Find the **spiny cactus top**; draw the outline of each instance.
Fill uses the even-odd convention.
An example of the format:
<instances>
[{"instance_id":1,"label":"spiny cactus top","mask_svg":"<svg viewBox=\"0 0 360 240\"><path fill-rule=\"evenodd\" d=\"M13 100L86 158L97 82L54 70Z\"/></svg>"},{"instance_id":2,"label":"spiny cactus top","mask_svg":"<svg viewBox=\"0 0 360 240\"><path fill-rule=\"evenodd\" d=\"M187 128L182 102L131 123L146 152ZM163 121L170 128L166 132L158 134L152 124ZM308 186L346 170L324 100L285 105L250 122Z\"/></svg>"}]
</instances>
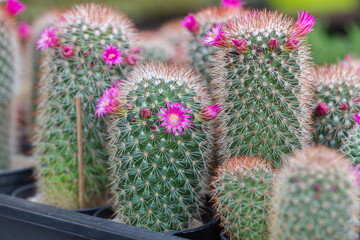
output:
<instances>
[{"instance_id":1,"label":"spiny cactus top","mask_svg":"<svg viewBox=\"0 0 360 240\"><path fill-rule=\"evenodd\" d=\"M225 159L238 155L250 155L263 157L273 162L273 167L278 167L283 156L311 140L310 122L311 117L312 77L311 73L313 69L308 46L305 39L306 33L310 32L315 20L304 11L295 24L293 18L287 18L276 12L270 12L265 10L248 13L228 22L226 29L217 24L203 40L204 44L221 49L213 63L212 72L217 76L212 81L213 96L216 102L222 103L223 110L219 123L220 127L217 136L221 157ZM311 23L307 23L308 19L312 19Z\"/></svg>"},{"instance_id":2,"label":"spiny cactus top","mask_svg":"<svg viewBox=\"0 0 360 240\"><path fill-rule=\"evenodd\" d=\"M231 240L246 239L268 239L267 234L268 231L267 226L268 211L270 206L270 193L272 185L272 172L271 163L262 159L248 156L242 157L235 157L221 164L218 169L216 176L213 182L214 189L213 191L216 210L221 219L221 223L225 228L225 233L229 236Z\"/></svg>"},{"instance_id":3,"label":"spiny cactus top","mask_svg":"<svg viewBox=\"0 0 360 240\"><path fill-rule=\"evenodd\" d=\"M174 61L176 57L177 51L176 46L170 42L167 38L165 38L161 35L159 31L142 31L139 35L139 44L141 48L141 50L144 55L144 60L147 61L151 60L170 61Z\"/></svg>"},{"instance_id":4,"label":"spiny cactus top","mask_svg":"<svg viewBox=\"0 0 360 240\"><path fill-rule=\"evenodd\" d=\"M360 116L356 114L354 114L354 118L356 122L354 128L348 132L348 136L347 137L343 139L343 146L341 147L341 151L352 161L353 165L359 164L360 162L360 126L359 128L360 122Z\"/></svg>"},{"instance_id":5,"label":"spiny cactus top","mask_svg":"<svg viewBox=\"0 0 360 240\"><path fill-rule=\"evenodd\" d=\"M186 50L189 57L190 65L194 68L197 73L202 75L208 84L209 84L211 80L210 71L210 64L211 58L214 53L217 49L210 49L203 46L202 41L206 35L208 31L212 28L214 24L225 24L228 20L245 12L245 11L240 8L229 8L213 7L209 7L198 12L194 14L189 14L182 22L183 26L187 28L191 34L186 35L185 40L183 44Z\"/></svg>"},{"instance_id":6,"label":"spiny cactus top","mask_svg":"<svg viewBox=\"0 0 360 240\"><path fill-rule=\"evenodd\" d=\"M360 90L359 86L360 80L360 76L355 68L339 64L317 67L315 77L315 87L313 113L313 118L314 142L338 149L342 146L343 139L347 137L349 130L353 128L355 123L354 113L360 113Z\"/></svg>"},{"instance_id":7,"label":"spiny cactus top","mask_svg":"<svg viewBox=\"0 0 360 240\"><path fill-rule=\"evenodd\" d=\"M106 195L105 188L108 184L106 169L105 124L94 117L97 102L103 91L119 78L124 78L126 73L131 67L126 60L133 54L135 31L132 23L126 16L111 8L101 5L87 4L77 6L63 14L55 26L46 29L41 35L37 43L39 49L47 49L49 54L43 60L44 70L40 84L39 95L40 101L37 107L36 151L40 159L38 171L38 177L39 201L47 204L70 209L79 208L78 193L76 109L75 102L76 96L81 96L84 167L85 177L85 207L90 207L102 204Z\"/></svg>"},{"instance_id":8,"label":"spiny cactus top","mask_svg":"<svg viewBox=\"0 0 360 240\"><path fill-rule=\"evenodd\" d=\"M359 225L358 215L359 217L359 187L357 184L358 168L353 170L351 168L348 161L343 158L343 155L332 149L322 146L307 147L289 159L289 161L279 174L273 189L270 218L270 225L271 239L277 240L298 239L330 239L339 240L358 239L357 228Z\"/></svg>"},{"instance_id":9,"label":"spiny cactus top","mask_svg":"<svg viewBox=\"0 0 360 240\"><path fill-rule=\"evenodd\" d=\"M18 84L20 68L20 63L18 57L19 44L15 29L16 31L16 26L11 17L4 9L0 3L0 115L1 113L0 126L0 169L4 169L10 167L11 157L15 152L15 131L16 126L15 123L16 105L13 97L15 85Z\"/></svg>"},{"instance_id":10,"label":"spiny cactus top","mask_svg":"<svg viewBox=\"0 0 360 240\"><path fill-rule=\"evenodd\" d=\"M114 207L117 213L116 221L157 231L183 230L190 227L198 216L198 212L201 202L202 189L201 184L206 184L207 171L206 166L212 154L211 129L209 125L219 112L217 108L209 105L209 97L204 86L199 83L199 77L186 68L154 62L146 64L137 68L129 75L128 82L121 82L105 93L98 106L98 115L103 112L112 114L109 123L109 143L110 163L112 171L112 191L116 200Z\"/></svg>"}]
</instances>

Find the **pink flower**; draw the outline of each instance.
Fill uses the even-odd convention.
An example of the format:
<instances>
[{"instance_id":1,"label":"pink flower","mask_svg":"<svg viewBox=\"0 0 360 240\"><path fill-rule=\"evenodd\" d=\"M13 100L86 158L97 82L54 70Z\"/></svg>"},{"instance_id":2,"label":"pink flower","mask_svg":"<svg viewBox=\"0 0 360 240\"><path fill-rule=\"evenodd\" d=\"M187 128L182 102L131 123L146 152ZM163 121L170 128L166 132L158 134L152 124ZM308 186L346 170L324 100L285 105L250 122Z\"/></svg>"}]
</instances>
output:
<instances>
[{"instance_id":1,"label":"pink flower","mask_svg":"<svg viewBox=\"0 0 360 240\"><path fill-rule=\"evenodd\" d=\"M18 29L18 33L21 39L26 40L30 39L31 35L31 29L29 25L26 21L21 21L19 24Z\"/></svg>"},{"instance_id":2,"label":"pink flower","mask_svg":"<svg viewBox=\"0 0 360 240\"><path fill-rule=\"evenodd\" d=\"M14 16L23 11L26 9L26 6L22 3L20 1L14 0L8 0L6 6L6 11L12 16Z\"/></svg>"},{"instance_id":3,"label":"pink flower","mask_svg":"<svg viewBox=\"0 0 360 240\"><path fill-rule=\"evenodd\" d=\"M140 60L136 57L134 57L136 56L132 54L128 54L125 58L125 63L128 65L132 66L136 65L136 63Z\"/></svg>"},{"instance_id":4,"label":"pink flower","mask_svg":"<svg viewBox=\"0 0 360 240\"><path fill-rule=\"evenodd\" d=\"M220 24L218 24L213 27L212 26L212 31L207 31L207 35L206 36L202 42L204 46L218 46L222 45L222 41L224 40L224 33L222 30L222 25Z\"/></svg>"},{"instance_id":5,"label":"pink flower","mask_svg":"<svg viewBox=\"0 0 360 240\"><path fill-rule=\"evenodd\" d=\"M316 22L316 19L314 19L314 16L309 15L307 11L303 11L302 9L301 16L298 10L298 19L296 23L292 26L293 31L294 31L291 35L292 37L299 38L303 37L310 32L314 30L312 28Z\"/></svg>"},{"instance_id":6,"label":"pink flower","mask_svg":"<svg viewBox=\"0 0 360 240\"><path fill-rule=\"evenodd\" d=\"M352 173L356 178L357 185L360 185L360 173L359 168L360 170L360 164L357 164L354 169L351 164L350 166L350 170L351 168Z\"/></svg>"},{"instance_id":7,"label":"pink flower","mask_svg":"<svg viewBox=\"0 0 360 240\"><path fill-rule=\"evenodd\" d=\"M144 108L141 110L141 114L140 112L141 117L146 118L144 119L149 119L151 117L151 113L150 109L146 108Z\"/></svg>"},{"instance_id":8,"label":"pink flower","mask_svg":"<svg viewBox=\"0 0 360 240\"><path fill-rule=\"evenodd\" d=\"M166 126L167 130L166 133L168 133L172 128L174 137L177 129L179 132L181 136L182 134L182 128L186 129L190 128L189 127L188 123L192 124L192 122L186 118L188 118L194 117L190 115L185 115L186 112L190 111L190 109L185 110L185 106L181 106L181 102L177 103L172 102L171 106L168 102L165 102L169 108L167 109L161 107L161 109L163 113L156 113L162 117L157 121L163 121L163 123L158 127Z\"/></svg>"},{"instance_id":9,"label":"pink flower","mask_svg":"<svg viewBox=\"0 0 360 240\"><path fill-rule=\"evenodd\" d=\"M193 14L190 14L182 20L182 26L186 27L190 32L194 33L198 32L199 28L198 24Z\"/></svg>"},{"instance_id":10,"label":"pink flower","mask_svg":"<svg viewBox=\"0 0 360 240\"><path fill-rule=\"evenodd\" d=\"M111 44L109 45L107 45L106 48L103 49L106 51L102 52L103 56L103 58L107 64L111 67L113 63L115 65L120 65L124 58L120 56L124 53L120 51L119 52L118 47L116 47Z\"/></svg>"},{"instance_id":11,"label":"pink flower","mask_svg":"<svg viewBox=\"0 0 360 240\"><path fill-rule=\"evenodd\" d=\"M46 49L54 47L56 47L59 43L57 36L56 37L57 31L53 25L52 27L46 28L43 33L40 34L40 37L36 43L37 45L36 49L40 49L43 51L46 47Z\"/></svg>"},{"instance_id":12,"label":"pink flower","mask_svg":"<svg viewBox=\"0 0 360 240\"><path fill-rule=\"evenodd\" d=\"M234 46L236 50L240 53L244 52L248 52L247 42L246 44L245 40L241 39L237 40L232 40Z\"/></svg>"},{"instance_id":13,"label":"pink flower","mask_svg":"<svg viewBox=\"0 0 360 240\"><path fill-rule=\"evenodd\" d=\"M360 116L356 114L354 114L354 118L356 122L360 125Z\"/></svg>"},{"instance_id":14,"label":"pink flower","mask_svg":"<svg viewBox=\"0 0 360 240\"><path fill-rule=\"evenodd\" d=\"M102 97L100 97L99 102L96 106L96 110L95 115L97 114L100 120L102 116L103 117L104 113L106 115L109 113L114 113L118 108L120 104L119 103L116 99L120 91L117 86L116 83L109 88L106 89Z\"/></svg>"},{"instance_id":15,"label":"pink flower","mask_svg":"<svg viewBox=\"0 0 360 240\"><path fill-rule=\"evenodd\" d=\"M71 45L67 45L65 46L64 46L62 50L63 56L67 58L71 57L75 55L74 51Z\"/></svg>"},{"instance_id":16,"label":"pink flower","mask_svg":"<svg viewBox=\"0 0 360 240\"><path fill-rule=\"evenodd\" d=\"M219 114L221 110L221 106L218 104L214 105L211 105L205 108L201 111L200 118L208 121L216 118L218 114Z\"/></svg>"},{"instance_id":17,"label":"pink flower","mask_svg":"<svg viewBox=\"0 0 360 240\"><path fill-rule=\"evenodd\" d=\"M224 7L241 7L245 5L246 3L247 2L243 2L240 0L222 0L221 5Z\"/></svg>"},{"instance_id":18,"label":"pink flower","mask_svg":"<svg viewBox=\"0 0 360 240\"><path fill-rule=\"evenodd\" d=\"M315 109L316 114L320 116L324 116L325 115L329 112L329 108L327 104L325 103L321 103L317 105Z\"/></svg>"},{"instance_id":19,"label":"pink flower","mask_svg":"<svg viewBox=\"0 0 360 240\"><path fill-rule=\"evenodd\" d=\"M267 44L268 48L272 51L274 51L278 48L279 44L279 42L275 39L273 38L269 40Z\"/></svg>"}]
</instances>

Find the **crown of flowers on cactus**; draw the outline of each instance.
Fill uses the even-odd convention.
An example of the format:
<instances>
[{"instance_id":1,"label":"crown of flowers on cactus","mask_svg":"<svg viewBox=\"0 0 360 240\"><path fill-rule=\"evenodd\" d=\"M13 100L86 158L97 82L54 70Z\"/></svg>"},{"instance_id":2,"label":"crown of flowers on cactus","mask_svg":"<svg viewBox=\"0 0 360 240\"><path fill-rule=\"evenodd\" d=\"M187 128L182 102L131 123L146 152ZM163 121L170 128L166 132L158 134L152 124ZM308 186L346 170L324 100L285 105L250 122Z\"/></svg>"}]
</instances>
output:
<instances>
[{"instance_id":1,"label":"crown of flowers on cactus","mask_svg":"<svg viewBox=\"0 0 360 240\"><path fill-rule=\"evenodd\" d=\"M18 29L18 34L21 39L26 40L30 39L32 35L31 28L29 24L25 21L21 21L19 24Z\"/></svg>"},{"instance_id":2,"label":"crown of flowers on cactus","mask_svg":"<svg viewBox=\"0 0 360 240\"><path fill-rule=\"evenodd\" d=\"M37 46L36 49L41 49L42 52L45 49L51 48L55 47L59 45L59 41L56 35L57 33L55 26L50 26L52 27L47 28L41 33L39 38L37 42L36 43Z\"/></svg>"},{"instance_id":3,"label":"crown of flowers on cactus","mask_svg":"<svg viewBox=\"0 0 360 240\"><path fill-rule=\"evenodd\" d=\"M221 0L221 6L224 7L236 8L237 7L242 7L247 3L242 1L243 0Z\"/></svg>"},{"instance_id":4,"label":"crown of flowers on cactus","mask_svg":"<svg viewBox=\"0 0 360 240\"><path fill-rule=\"evenodd\" d=\"M194 33L198 32L199 28L199 26L194 16L194 14L190 13L192 14L190 14L182 20L181 25L182 23L182 26L186 27L190 32Z\"/></svg>"},{"instance_id":5,"label":"crown of flowers on cactus","mask_svg":"<svg viewBox=\"0 0 360 240\"><path fill-rule=\"evenodd\" d=\"M15 0L7 0L6 7L6 11L12 16L14 16L18 14L26 9L26 7L22 2Z\"/></svg>"}]
</instances>

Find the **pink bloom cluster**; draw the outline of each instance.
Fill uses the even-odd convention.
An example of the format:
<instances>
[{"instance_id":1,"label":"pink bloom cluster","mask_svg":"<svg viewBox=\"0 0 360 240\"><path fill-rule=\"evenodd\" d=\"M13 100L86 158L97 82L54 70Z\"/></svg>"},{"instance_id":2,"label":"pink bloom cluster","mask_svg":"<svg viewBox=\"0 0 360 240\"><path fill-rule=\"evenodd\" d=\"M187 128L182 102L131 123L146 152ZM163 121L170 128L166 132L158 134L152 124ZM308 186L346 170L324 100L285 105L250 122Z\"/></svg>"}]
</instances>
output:
<instances>
[{"instance_id":1,"label":"pink bloom cluster","mask_svg":"<svg viewBox=\"0 0 360 240\"><path fill-rule=\"evenodd\" d=\"M242 0L222 0L221 3L222 6L225 7L230 7L232 8L237 7L241 7L245 5L246 3L247 2L242 2Z\"/></svg>"},{"instance_id":2,"label":"pink bloom cluster","mask_svg":"<svg viewBox=\"0 0 360 240\"><path fill-rule=\"evenodd\" d=\"M109 64L110 68L113 64L116 65L120 65L125 58L121 57L122 54L125 54L119 50L118 51L118 47L116 47L111 44L109 45L108 45L103 49L106 51L102 52L103 56L103 58L107 64Z\"/></svg>"},{"instance_id":3,"label":"pink bloom cluster","mask_svg":"<svg viewBox=\"0 0 360 240\"><path fill-rule=\"evenodd\" d=\"M198 32L199 28L198 24L193 14L190 14L182 20L182 26L186 27L190 32L194 33Z\"/></svg>"},{"instance_id":4,"label":"pink bloom cluster","mask_svg":"<svg viewBox=\"0 0 360 240\"><path fill-rule=\"evenodd\" d=\"M216 118L218 114L219 114L221 110L221 106L218 104L214 105L211 105L205 108L201 111L200 118L201 118L208 121Z\"/></svg>"},{"instance_id":5,"label":"pink bloom cluster","mask_svg":"<svg viewBox=\"0 0 360 240\"><path fill-rule=\"evenodd\" d=\"M207 34L202 42L204 46L210 46L210 47L214 46L218 46L222 45L225 38L224 33L222 30L222 25L220 24L218 24L214 26L211 31L207 31Z\"/></svg>"},{"instance_id":6,"label":"pink bloom cluster","mask_svg":"<svg viewBox=\"0 0 360 240\"><path fill-rule=\"evenodd\" d=\"M31 34L31 29L28 23L24 21L21 21L19 24L18 29L18 33L21 39L26 40L27 40L31 37L32 33Z\"/></svg>"},{"instance_id":7,"label":"pink bloom cluster","mask_svg":"<svg viewBox=\"0 0 360 240\"><path fill-rule=\"evenodd\" d=\"M100 97L99 102L96 106L96 110L95 115L97 114L100 120L102 118L104 114L106 115L109 113L114 113L118 108L120 104L117 100L118 94L119 96L120 91L117 85L117 84L121 82L122 81L119 81L115 83L110 87L106 89L102 97Z\"/></svg>"},{"instance_id":8,"label":"pink bloom cluster","mask_svg":"<svg viewBox=\"0 0 360 240\"><path fill-rule=\"evenodd\" d=\"M173 102L171 106L168 102L164 102L167 104L168 109L162 108L161 106L161 109L163 113L156 113L162 117L157 121L163 121L159 127L165 126L167 129L166 133L167 133L172 129L174 137L176 134L176 130L178 130L181 136L182 134L182 128L186 129L190 128L188 124L192 124L192 123L188 118L194 117L191 115L186 115L184 114L191 110L189 109L185 110L185 106L182 106L181 102L177 103Z\"/></svg>"},{"instance_id":9,"label":"pink bloom cluster","mask_svg":"<svg viewBox=\"0 0 360 240\"><path fill-rule=\"evenodd\" d=\"M46 47L46 49L54 47L55 47L60 44L59 43L57 36L56 37L57 31L56 29L53 25L52 27L46 28L43 33L40 34L40 37L36 43L37 45L36 49L40 49L43 51Z\"/></svg>"},{"instance_id":10,"label":"pink bloom cluster","mask_svg":"<svg viewBox=\"0 0 360 240\"><path fill-rule=\"evenodd\" d=\"M293 31L292 36L295 38L299 38L303 37L310 32L314 30L311 28L315 25L316 21L316 19L314 19L314 16L309 15L307 11L303 11L302 9L301 15L298 10L298 19L296 23L292 26Z\"/></svg>"},{"instance_id":11,"label":"pink bloom cluster","mask_svg":"<svg viewBox=\"0 0 360 240\"><path fill-rule=\"evenodd\" d=\"M7 12L12 16L14 16L23 11L26 9L26 6L22 3L20 1L14 0L7 0L6 9Z\"/></svg>"}]
</instances>

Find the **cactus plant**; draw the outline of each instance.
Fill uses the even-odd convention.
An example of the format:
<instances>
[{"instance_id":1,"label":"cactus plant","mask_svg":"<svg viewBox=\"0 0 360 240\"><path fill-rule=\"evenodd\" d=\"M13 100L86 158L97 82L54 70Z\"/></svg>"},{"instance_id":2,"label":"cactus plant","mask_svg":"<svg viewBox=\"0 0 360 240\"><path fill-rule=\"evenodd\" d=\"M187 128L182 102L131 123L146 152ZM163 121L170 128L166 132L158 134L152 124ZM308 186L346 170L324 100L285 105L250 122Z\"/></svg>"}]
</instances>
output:
<instances>
[{"instance_id":1,"label":"cactus plant","mask_svg":"<svg viewBox=\"0 0 360 240\"><path fill-rule=\"evenodd\" d=\"M2 117L0 121L0 131L1 135L0 142L0 152L1 156L0 161L0 169L5 169L11 167L11 159L16 150L16 145L15 143L16 139L15 135L16 129L15 119L16 115L15 93L15 89L19 81L19 72L20 64L18 55L19 45L17 36L15 30L16 26L11 17L5 10L1 3L0 5L0 87L1 90L0 95L0 113Z\"/></svg>"},{"instance_id":2,"label":"cactus plant","mask_svg":"<svg viewBox=\"0 0 360 240\"><path fill-rule=\"evenodd\" d=\"M192 226L198 217L198 211L202 204L201 197L206 190L207 178L207 172L206 167L212 154L211 128L208 127L219 112L217 108L209 105L209 97L204 86L199 81L199 77L189 70L178 66L153 62L138 67L128 76L128 82L118 83L119 89L113 88L106 92L100 101L97 113L100 117L104 113L113 112L108 123L110 164L112 171L112 190L115 200L114 208L117 212L116 221L157 231L181 230Z\"/></svg>"},{"instance_id":3,"label":"cactus plant","mask_svg":"<svg viewBox=\"0 0 360 240\"><path fill-rule=\"evenodd\" d=\"M354 118L356 122L354 128L348 132L348 136L347 137L343 139L343 144L341 148L341 151L351 160L354 165L360 163L360 126L359 128L360 122L360 116L356 114L354 114Z\"/></svg>"},{"instance_id":4,"label":"cactus plant","mask_svg":"<svg viewBox=\"0 0 360 240\"><path fill-rule=\"evenodd\" d=\"M359 239L355 229L359 224L358 218L359 210L357 177L358 173L353 171L349 166L349 162L339 153L334 150L321 145L306 148L294 155L278 175L274 186L272 195L269 227L271 234L271 239L277 240L288 239L348 239Z\"/></svg>"},{"instance_id":5,"label":"cactus plant","mask_svg":"<svg viewBox=\"0 0 360 240\"><path fill-rule=\"evenodd\" d=\"M163 38L159 32L160 31L142 31L139 35L139 44L141 48L141 50L144 55L143 60L146 61L152 60L171 61L175 60L176 55L177 51L176 47L169 41L165 38Z\"/></svg>"},{"instance_id":6,"label":"cactus plant","mask_svg":"<svg viewBox=\"0 0 360 240\"><path fill-rule=\"evenodd\" d=\"M311 141L311 132L310 128L312 91L311 86L313 80L311 73L313 69L308 46L305 37L315 22L305 11L296 23L290 18L286 18L281 14L264 10L244 14L234 20L229 21L224 30L220 24L213 27L203 41L207 45L221 49L213 63L212 72L216 77L212 80L211 85L215 101L221 103L223 109L218 123L220 127L217 136L217 142L219 149L219 156L223 161L238 155L251 155L267 159L273 163L273 167L277 168L282 162L283 157L287 154Z\"/></svg>"},{"instance_id":7,"label":"cactus plant","mask_svg":"<svg viewBox=\"0 0 360 240\"><path fill-rule=\"evenodd\" d=\"M350 130L354 127L355 121L353 117L355 113L360 113L360 91L359 86L360 80L360 76L357 72L357 68L342 66L342 64L329 65L317 67L315 77L315 87L313 113L313 118L314 142L330 147L338 149L342 146L343 139L347 137Z\"/></svg>"},{"instance_id":8,"label":"cactus plant","mask_svg":"<svg viewBox=\"0 0 360 240\"><path fill-rule=\"evenodd\" d=\"M75 99L79 95L82 100L81 106L83 123L82 127L85 182L85 207L92 207L104 203L108 181L106 170L106 154L104 134L105 124L101 121L94 118L96 103L101 94L112 82L124 77L131 67L132 63L127 63L134 47L134 38L136 34L131 21L121 13L111 8L102 5L86 4L77 6L63 14L55 26L46 29L41 35L37 43L39 50L49 48L47 55L43 60L44 67L38 92L40 100L37 110L37 125L35 129L36 137L36 154L39 158L38 176L38 201L46 204L68 209L79 208L78 191L77 131Z\"/></svg>"},{"instance_id":9,"label":"cactus plant","mask_svg":"<svg viewBox=\"0 0 360 240\"><path fill-rule=\"evenodd\" d=\"M221 164L217 171L217 174L213 182L214 189L213 194L214 205L217 212L221 219L221 223L230 239L267 239L268 232L267 225L268 213L270 205L270 195L272 184L272 172L271 163L265 160L259 158L248 156L242 157L235 157Z\"/></svg>"}]
</instances>

